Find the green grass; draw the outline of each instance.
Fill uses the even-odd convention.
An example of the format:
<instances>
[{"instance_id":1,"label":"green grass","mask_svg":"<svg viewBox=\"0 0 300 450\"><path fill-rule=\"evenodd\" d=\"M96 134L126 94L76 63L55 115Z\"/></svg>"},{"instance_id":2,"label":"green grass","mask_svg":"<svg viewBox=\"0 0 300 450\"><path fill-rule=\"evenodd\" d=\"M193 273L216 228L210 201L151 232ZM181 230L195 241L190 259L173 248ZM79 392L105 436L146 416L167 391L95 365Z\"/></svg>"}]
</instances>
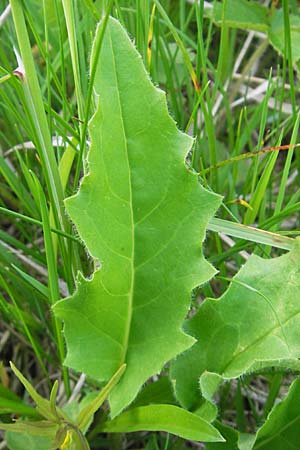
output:
<instances>
[{"instance_id":1,"label":"green grass","mask_svg":"<svg viewBox=\"0 0 300 450\"><path fill-rule=\"evenodd\" d=\"M79 269L87 275L91 274L93 266L65 213L63 199L77 190L88 145L87 124L94 107L92 83L96 71L93 66L89 73L89 55L98 18L111 14L118 18L132 37L154 82L166 91L170 111L179 127L195 137L194 149L187 161L206 187L222 195L223 203L217 218L211 221L205 245L205 254L222 275L196 292L200 296L218 296L227 288L228 280L243 263L246 254L254 253L273 257L290 248L291 238L300 235L299 221L300 193L299 183L300 151L297 147L260 153L261 148L299 143L299 61L294 62L289 7L299 18L300 11L296 2L283 0L284 34L284 55L279 54L270 44L265 35L241 29L231 28L225 21L226 0L222 2L222 19L218 27L204 12L204 1L167 0L61 1L11 0L11 12L0 26L0 155L1 223L0 246L0 309L2 318L0 324L1 374L2 386L26 398L13 378L8 363L10 359L45 397L49 396L49 382L57 378L61 381L60 403L66 402L80 377L63 366L65 352L61 324L50 312L51 304L73 292L76 275ZM266 373L259 380L251 375L237 385L223 387L219 419L230 420L243 431L253 432L271 409L286 381L283 373ZM89 437L91 448L117 448L178 449L187 448L183 440L157 433L115 437L98 435L97 422ZM251 393L264 382L268 387L266 405L251 401ZM26 75L26 82L12 73L18 67L14 46L22 59ZM86 380L83 393L95 387L93 380ZM258 86L265 86L260 98L252 96ZM8 3L0 0L0 15ZM2 421L10 421L10 414L2 414ZM228 417L228 411L234 409L235 417ZM278 235L256 231L256 227ZM255 225L250 229L241 225ZM101 37L97 44L100 51Z\"/></svg>"}]
</instances>

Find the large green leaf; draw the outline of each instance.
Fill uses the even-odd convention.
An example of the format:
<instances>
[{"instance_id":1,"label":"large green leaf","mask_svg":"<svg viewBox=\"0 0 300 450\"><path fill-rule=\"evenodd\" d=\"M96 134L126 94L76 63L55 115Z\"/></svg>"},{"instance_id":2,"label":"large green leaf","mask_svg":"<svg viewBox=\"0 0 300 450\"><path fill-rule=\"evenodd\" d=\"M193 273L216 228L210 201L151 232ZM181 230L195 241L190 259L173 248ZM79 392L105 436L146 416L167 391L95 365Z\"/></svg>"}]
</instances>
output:
<instances>
[{"instance_id":1,"label":"large green leaf","mask_svg":"<svg viewBox=\"0 0 300 450\"><path fill-rule=\"evenodd\" d=\"M222 380L238 377L244 373L279 363L288 367L290 360L293 364L300 354L300 241L296 241L293 251L280 257L268 260L253 255L234 278L228 290L219 300L209 299L204 302L196 315L186 323L185 330L198 339L198 343L178 358L173 365L172 376L176 381L176 392L179 399L185 407L192 408L201 391L207 398L211 398Z\"/></svg>"},{"instance_id":2,"label":"large green leaf","mask_svg":"<svg viewBox=\"0 0 300 450\"><path fill-rule=\"evenodd\" d=\"M282 402L275 406L269 415L267 421L258 431L253 449L256 450L281 450L298 449L300 440L300 382L298 378L292 385L286 398Z\"/></svg>"},{"instance_id":3,"label":"large green leaf","mask_svg":"<svg viewBox=\"0 0 300 450\"><path fill-rule=\"evenodd\" d=\"M241 0L227 0L224 18L225 23L229 26L234 28L258 30L263 32L268 30L268 16L269 12L268 8L255 1ZM206 15L210 16L216 25L222 25L223 6L223 2L214 2L213 8L206 9Z\"/></svg>"},{"instance_id":4,"label":"large green leaf","mask_svg":"<svg viewBox=\"0 0 300 450\"><path fill-rule=\"evenodd\" d=\"M224 440L219 431L210 424L197 415L173 405L148 405L130 409L111 421L106 422L103 426L103 431L112 432L130 432L147 430L150 431L164 431L172 433L182 437L182 438L196 441L215 442Z\"/></svg>"},{"instance_id":5,"label":"large green leaf","mask_svg":"<svg viewBox=\"0 0 300 450\"><path fill-rule=\"evenodd\" d=\"M97 108L89 127L91 146L88 157L88 167L77 194L66 201L67 210L90 254L101 263L101 269L96 271L89 281L79 276L75 295L54 305L54 312L63 319L68 351L66 365L100 380L109 379L122 363L126 362L128 368L110 396L112 415L116 415L134 399L141 385L151 376L159 371L166 362L191 346L195 340L183 332L181 326L189 308L192 288L206 281L214 274L214 269L203 259L201 247L207 223L219 204L219 197L201 188L196 175L189 171L184 162L185 156L192 146L192 139L178 130L167 109L165 94L152 84L145 70L140 56L119 23L113 19L109 19L98 63L94 86L97 102ZM91 57L91 65L96 64L94 50Z\"/></svg>"},{"instance_id":6,"label":"large green leaf","mask_svg":"<svg viewBox=\"0 0 300 450\"><path fill-rule=\"evenodd\" d=\"M210 450L295 450L299 448L300 436L300 382L297 378L290 388L287 397L273 408L264 424L259 429L256 435L240 435L236 430L217 423L217 427L226 439L226 443L215 443L207 444L205 449Z\"/></svg>"},{"instance_id":7,"label":"large green leaf","mask_svg":"<svg viewBox=\"0 0 300 450\"><path fill-rule=\"evenodd\" d=\"M282 55L284 55L286 51L285 46L285 30L283 9L278 9L280 10L275 10L272 16L270 27L268 31L268 37L270 42L277 51ZM292 61L294 65L300 58L300 17L292 14L290 14L290 27L291 39Z\"/></svg>"}]
</instances>

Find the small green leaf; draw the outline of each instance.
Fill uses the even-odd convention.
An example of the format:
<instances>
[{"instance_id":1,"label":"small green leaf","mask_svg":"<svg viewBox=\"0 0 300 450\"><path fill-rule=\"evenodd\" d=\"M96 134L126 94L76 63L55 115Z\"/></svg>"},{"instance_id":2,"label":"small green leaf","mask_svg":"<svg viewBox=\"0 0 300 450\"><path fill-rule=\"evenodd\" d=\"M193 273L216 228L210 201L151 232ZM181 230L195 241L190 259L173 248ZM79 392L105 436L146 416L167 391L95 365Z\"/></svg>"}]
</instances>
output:
<instances>
[{"instance_id":1,"label":"small green leaf","mask_svg":"<svg viewBox=\"0 0 300 450\"><path fill-rule=\"evenodd\" d=\"M209 401L204 400L200 406L201 407L196 408L193 412L209 423L214 422L218 414L218 407L213 403Z\"/></svg>"},{"instance_id":2,"label":"small green leaf","mask_svg":"<svg viewBox=\"0 0 300 450\"><path fill-rule=\"evenodd\" d=\"M58 388L58 381L56 380L53 385L51 390L50 397L50 407L52 412L57 418L59 421L59 417L57 414L56 400Z\"/></svg>"},{"instance_id":3,"label":"small green leaf","mask_svg":"<svg viewBox=\"0 0 300 450\"><path fill-rule=\"evenodd\" d=\"M106 422L103 427L103 431L112 433L141 431L145 430L150 431L163 431L168 432L189 440L208 442L221 441L225 441L218 430L197 415L176 406L170 405L151 405L147 406L143 406L131 409L120 415L111 421Z\"/></svg>"},{"instance_id":4,"label":"small green leaf","mask_svg":"<svg viewBox=\"0 0 300 450\"><path fill-rule=\"evenodd\" d=\"M84 396L80 402L76 400L73 401L64 405L63 409L64 413L68 416L69 420L72 424L76 425L76 422L80 413L86 406L86 405L90 404L92 400L96 398L98 394L96 391L91 391ZM87 422L85 427L81 428L81 433L85 434L90 426L93 420L94 416L90 416L90 421Z\"/></svg>"},{"instance_id":5,"label":"small green leaf","mask_svg":"<svg viewBox=\"0 0 300 450\"><path fill-rule=\"evenodd\" d=\"M63 411L58 407L53 404L56 393L58 386L55 382L51 392L51 401L48 400L39 395L32 385L29 382L15 366L11 361L10 364L12 370L23 385L34 401L37 406L37 410L40 414L51 422L58 423L62 419L67 419L67 418Z\"/></svg>"},{"instance_id":6,"label":"small green leaf","mask_svg":"<svg viewBox=\"0 0 300 450\"><path fill-rule=\"evenodd\" d=\"M191 349L177 358L172 367L172 376L176 381L176 395L184 407L191 408L200 396L199 381L200 376L200 387L205 397L211 399L221 379L230 379L238 377L247 372L279 364L288 367L294 364L300 356L300 305L298 300L300 296L300 241L297 240L292 251L280 257L268 260L253 255L233 279L229 288L219 300L207 299L201 306L199 311L185 326L186 331L196 337L198 341Z\"/></svg>"},{"instance_id":7,"label":"small green leaf","mask_svg":"<svg viewBox=\"0 0 300 450\"><path fill-rule=\"evenodd\" d=\"M181 326L190 306L191 290L196 286L207 281L215 272L203 257L201 246L207 224L220 202L220 198L200 186L197 175L190 172L184 163L185 157L193 142L192 138L179 131L168 113L165 95L152 84L145 70L140 57L119 22L111 18L108 22L97 67L94 86L97 108L89 126L91 142L86 171L77 194L65 201L66 208L89 252L102 265L88 281L79 275L75 295L54 305L54 313L64 320L64 330L68 351L65 365L100 380L108 380L123 363L127 364L126 371L109 397L112 415L117 415L134 399L143 383L162 368L165 363L192 345L195 340L183 332ZM91 66L96 63L92 51ZM101 31L101 23L96 38Z\"/></svg>"},{"instance_id":8,"label":"small green leaf","mask_svg":"<svg viewBox=\"0 0 300 450\"><path fill-rule=\"evenodd\" d=\"M217 390L223 380L221 376L218 374L206 371L201 375L200 382L200 387L201 391L206 399L212 400L214 394Z\"/></svg>"},{"instance_id":9,"label":"small green leaf","mask_svg":"<svg viewBox=\"0 0 300 450\"><path fill-rule=\"evenodd\" d=\"M54 422L58 421L56 416L51 410L50 402L38 394L34 388L29 382L15 366L11 361L10 363L11 369L23 385L34 401L36 403L39 413L49 420Z\"/></svg>"},{"instance_id":10,"label":"small green leaf","mask_svg":"<svg viewBox=\"0 0 300 450\"><path fill-rule=\"evenodd\" d=\"M92 399L84 408L80 413L76 421L79 429L84 430L89 422L90 422L93 416L107 398L111 391L119 380L123 374L126 368L124 363L113 376L107 384L99 393L96 398Z\"/></svg>"}]
</instances>

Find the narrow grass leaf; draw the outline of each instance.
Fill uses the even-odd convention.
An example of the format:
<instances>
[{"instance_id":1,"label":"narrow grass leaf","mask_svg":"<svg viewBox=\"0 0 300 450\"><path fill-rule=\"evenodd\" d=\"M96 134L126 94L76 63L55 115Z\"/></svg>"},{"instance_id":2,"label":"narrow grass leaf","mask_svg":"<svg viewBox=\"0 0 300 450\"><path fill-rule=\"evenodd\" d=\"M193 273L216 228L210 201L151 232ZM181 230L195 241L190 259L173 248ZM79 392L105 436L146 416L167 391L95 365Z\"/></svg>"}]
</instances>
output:
<instances>
[{"instance_id":1,"label":"narrow grass leaf","mask_svg":"<svg viewBox=\"0 0 300 450\"><path fill-rule=\"evenodd\" d=\"M27 405L12 391L8 388L1 384L0 385L0 414L18 414L25 415L29 417L40 417L40 414L36 410L36 409L31 406Z\"/></svg>"},{"instance_id":2,"label":"narrow grass leaf","mask_svg":"<svg viewBox=\"0 0 300 450\"><path fill-rule=\"evenodd\" d=\"M212 218L209 223L207 228L212 231L221 232L234 237L279 248L290 250L294 247L294 240L291 238L257 228L226 220L216 218Z\"/></svg>"},{"instance_id":3,"label":"narrow grass leaf","mask_svg":"<svg viewBox=\"0 0 300 450\"><path fill-rule=\"evenodd\" d=\"M18 267L12 263L12 267L21 277L30 287L36 290L40 293L47 299L49 298L49 291L47 287L37 279L26 273Z\"/></svg>"}]
</instances>

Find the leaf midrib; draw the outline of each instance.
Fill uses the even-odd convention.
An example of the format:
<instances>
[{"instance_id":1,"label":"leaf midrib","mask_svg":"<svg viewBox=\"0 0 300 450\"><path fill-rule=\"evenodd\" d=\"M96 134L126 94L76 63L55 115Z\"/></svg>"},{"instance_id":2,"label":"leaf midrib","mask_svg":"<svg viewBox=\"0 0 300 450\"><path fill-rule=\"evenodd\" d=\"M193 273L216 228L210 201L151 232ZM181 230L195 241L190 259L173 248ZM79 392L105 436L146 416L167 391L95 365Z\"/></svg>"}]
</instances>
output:
<instances>
[{"instance_id":1,"label":"leaf midrib","mask_svg":"<svg viewBox=\"0 0 300 450\"><path fill-rule=\"evenodd\" d=\"M131 172L130 167L128 149L127 137L125 129L125 125L123 117L123 112L120 94L120 90L118 87L117 92L117 97L119 105L120 111L120 116L126 153L126 159L128 168L129 184L129 204L131 216L132 243L131 262L131 280L130 289L128 295L128 315L125 329L123 345L124 347L122 357L122 363L124 363L126 359L132 319L133 309L134 282L135 280L134 255L135 257L135 231L134 220L133 207L132 184ZM119 88L119 83L118 76L116 68L116 62L110 27L108 25L107 30L109 37L113 63L114 67L114 73L116 81L116 84Z\"/></svg>"}]
</instances>

